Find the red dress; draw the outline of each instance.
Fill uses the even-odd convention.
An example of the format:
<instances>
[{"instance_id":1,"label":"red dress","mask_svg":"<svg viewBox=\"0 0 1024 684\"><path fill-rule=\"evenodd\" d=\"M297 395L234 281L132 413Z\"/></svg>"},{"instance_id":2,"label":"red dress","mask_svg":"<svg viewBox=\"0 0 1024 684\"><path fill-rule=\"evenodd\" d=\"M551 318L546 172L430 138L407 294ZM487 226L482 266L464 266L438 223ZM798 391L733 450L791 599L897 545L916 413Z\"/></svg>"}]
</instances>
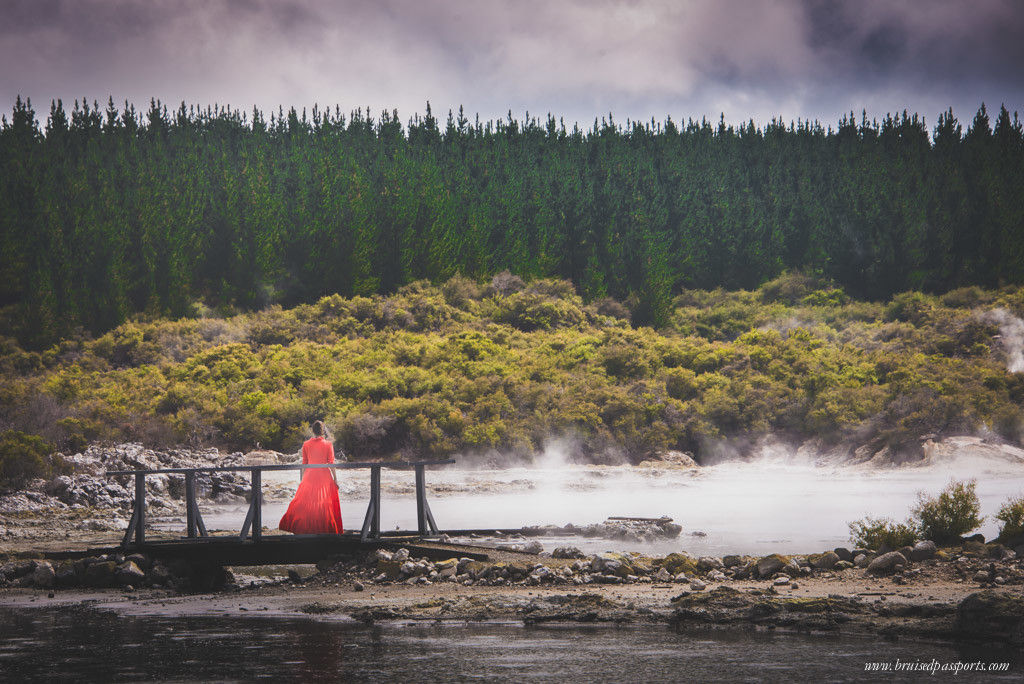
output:
<instances>
[{"instance_id":1,"label":"red dress","mask_svg":"<svg viewBox=\"0 0 1024 684\"><path fill-rule=\"evenodd\" d=\"M318 468L306 470L294 497L279 524L279 529L297 534L332 533L339 533L343 531L338 489L329 469ZM316 437L305 442L302 448L302 464L322 464L335 462L332 444L321 437Z\"/></svg>"}]
</instances>

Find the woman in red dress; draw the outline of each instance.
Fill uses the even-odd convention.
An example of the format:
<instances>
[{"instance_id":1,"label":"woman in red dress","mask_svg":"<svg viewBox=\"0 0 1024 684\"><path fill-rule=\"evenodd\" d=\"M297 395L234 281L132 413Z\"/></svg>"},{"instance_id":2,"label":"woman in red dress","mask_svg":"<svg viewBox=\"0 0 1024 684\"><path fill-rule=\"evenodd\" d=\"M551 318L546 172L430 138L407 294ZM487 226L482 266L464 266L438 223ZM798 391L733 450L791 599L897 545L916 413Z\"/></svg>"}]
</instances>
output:
<instances>
[{"instance_id":1,"label":"woman in red dress","mask_svg":"<svg viewBox=\"0 0 1024 684\"><path fill-rule=\"evenodd\" d=\"M331 533L340 534L343 530L335 469L319 468L305 469L302 479L294 497L279 524L279 529L297 534ZM303 444L302 451L302 464L335 463L333 446L330 440L330 435L322 421L316 421L313 425L314 437Z\"/></svg>"}]
</instances>

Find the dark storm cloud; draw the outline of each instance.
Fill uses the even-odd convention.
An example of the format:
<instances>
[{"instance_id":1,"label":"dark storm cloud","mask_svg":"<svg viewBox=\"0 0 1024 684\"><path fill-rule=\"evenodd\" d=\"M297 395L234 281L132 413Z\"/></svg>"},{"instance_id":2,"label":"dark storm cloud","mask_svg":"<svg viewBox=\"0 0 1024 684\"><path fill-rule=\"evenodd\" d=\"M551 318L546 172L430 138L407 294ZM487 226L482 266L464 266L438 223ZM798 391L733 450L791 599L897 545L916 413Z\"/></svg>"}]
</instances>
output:
<instances>
[{"instance_id":1,"label":"dark storm cloud","mask_svg":"<svg viewBox=\"0 0 1024 684\"><path fill-rule=\"evenodd\" d=\"M431 101L438 114L462 104L486 118L553 113L584 125L612 111L617 120L727 116L730 121L809 118L833 124L844 112L867 110L870 117L907 109L923 113L933 124L937 113L949 107L968 120L983 99L992 108L1024 109L1024 40L1024 4L1013 0L844 1L832 0L638 0L634 2L571 0L317 2L313 0L7 0L0 23L0 107L9 112L16 93L31 97L40 111L54 98L127 99L144 108L152 96L169 103L228 104L244 109L340 104L343 110L397 108L404 119Z\"/></svg>"}]
</instances>

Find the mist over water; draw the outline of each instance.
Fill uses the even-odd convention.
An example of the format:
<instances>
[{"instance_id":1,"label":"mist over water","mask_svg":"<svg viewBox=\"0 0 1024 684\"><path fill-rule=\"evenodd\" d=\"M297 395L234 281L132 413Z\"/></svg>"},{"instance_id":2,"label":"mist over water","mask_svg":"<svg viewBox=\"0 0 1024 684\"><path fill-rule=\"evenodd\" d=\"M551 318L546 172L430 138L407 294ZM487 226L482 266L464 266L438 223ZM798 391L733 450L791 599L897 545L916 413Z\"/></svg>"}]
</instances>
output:
<instances>
[{"instance_id":1,"label":"mist over water","mask_svg":"<svg viewBox=\"0 0 1024 684\"><path fill-rule=\"evenodd\" d=\"M997 536L997 523L992 516L1007 498L1024 493L1024 450L986 444L977 438L961 437L926 448L927 457L921 465L883 468L864 465L824 465L802 451L776 444L764 445L745 460L722 461L714 465L687 469L572 464L571 455L554 443L531 466L501 469L437 469L426 473L430 506L440 529L497 529L529 526L601 523L610 516L651 517L669 516L684 527L679 539L648 543L574 537L541 539L547 549L571 543L590 553L606 550L630 550L662 554L682 549L695 554L809 553L849 545L847 522L867 516L906 520L920 490L935 496L953 479L975 478L985 523L979 531L989 540ZM382 529L416 529L416 519L412 472L383 471ZM360 528L365 512L369 477L365 471L344 471L342 509L347 530ZM205 514L208 526L239 529L246 508L242 506L227 512ZM275 527L288 501L270 501L264 507L264 525Z\"/></svg>"}]
</instances>

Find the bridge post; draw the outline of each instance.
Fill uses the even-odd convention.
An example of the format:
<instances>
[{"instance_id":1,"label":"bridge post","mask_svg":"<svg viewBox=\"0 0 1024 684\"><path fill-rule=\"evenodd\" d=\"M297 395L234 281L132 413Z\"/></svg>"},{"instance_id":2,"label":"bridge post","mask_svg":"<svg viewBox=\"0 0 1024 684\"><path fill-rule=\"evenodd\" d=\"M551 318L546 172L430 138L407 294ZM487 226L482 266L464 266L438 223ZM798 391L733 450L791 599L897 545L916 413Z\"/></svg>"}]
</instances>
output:
<instances>
[{"instance_id":1,"label":"bridge post","mask_svg":"<svg viewBox=\"0 0 1024 684\"><path fill-rule=\"evenodd\" d=\"M417 515L418 531L421 536L425 536L428 532L435 533L439 531L434 520L427 501L425 485L425 466L420 464L415 466L415 482L417 505Z\"/></svg>"},{"instance_id":2,"label":"bridge post","mask_svg":"<svg viewBox=\"0 0 1024 684\"><path fill-rule=\"evenodd\" d=\"M365 542L370 536L376 539L380 538L380 480L381 466L377 465L371 465L370 499L367 510L361 530L361 540Z\"/></svg>"},{"instance_id":3,"label":"bridge post","mask_svg":"<svg viewBox=\"0 0 1024 684\"><path fill-rule=\"evenodd\" d=\"M251 528L253 540L258 542L261 538L262 526L261 503L261 476L262 470L258 468L254 468L250 470L251 476L251 497L250 506L241 530L240 537L240 541L245 541Z\"/></svg>"},{"instance_id":4,"label":"bridge post","mask_svg":"<svg viewBox=\"0 0 1024 684\"><path fill-rule=\"evenodd\" d=\"M138 472L135 476L135 497L136 517L135 538L136 544L142 544L145 540L145 475Z\"/></svg>"},{"instance_id":5,"label":"bridge post","mask_svg":"<svg viewBox=\"0 0 1024 684\"><path fill-rule=\"evenodd\" d=\"M194 511L195 497L195 474L192 472L186 472L185 477L186 505L187 533L187 538L195 538L196 534L196 524Z\"/></svg>"}]
</instances>

